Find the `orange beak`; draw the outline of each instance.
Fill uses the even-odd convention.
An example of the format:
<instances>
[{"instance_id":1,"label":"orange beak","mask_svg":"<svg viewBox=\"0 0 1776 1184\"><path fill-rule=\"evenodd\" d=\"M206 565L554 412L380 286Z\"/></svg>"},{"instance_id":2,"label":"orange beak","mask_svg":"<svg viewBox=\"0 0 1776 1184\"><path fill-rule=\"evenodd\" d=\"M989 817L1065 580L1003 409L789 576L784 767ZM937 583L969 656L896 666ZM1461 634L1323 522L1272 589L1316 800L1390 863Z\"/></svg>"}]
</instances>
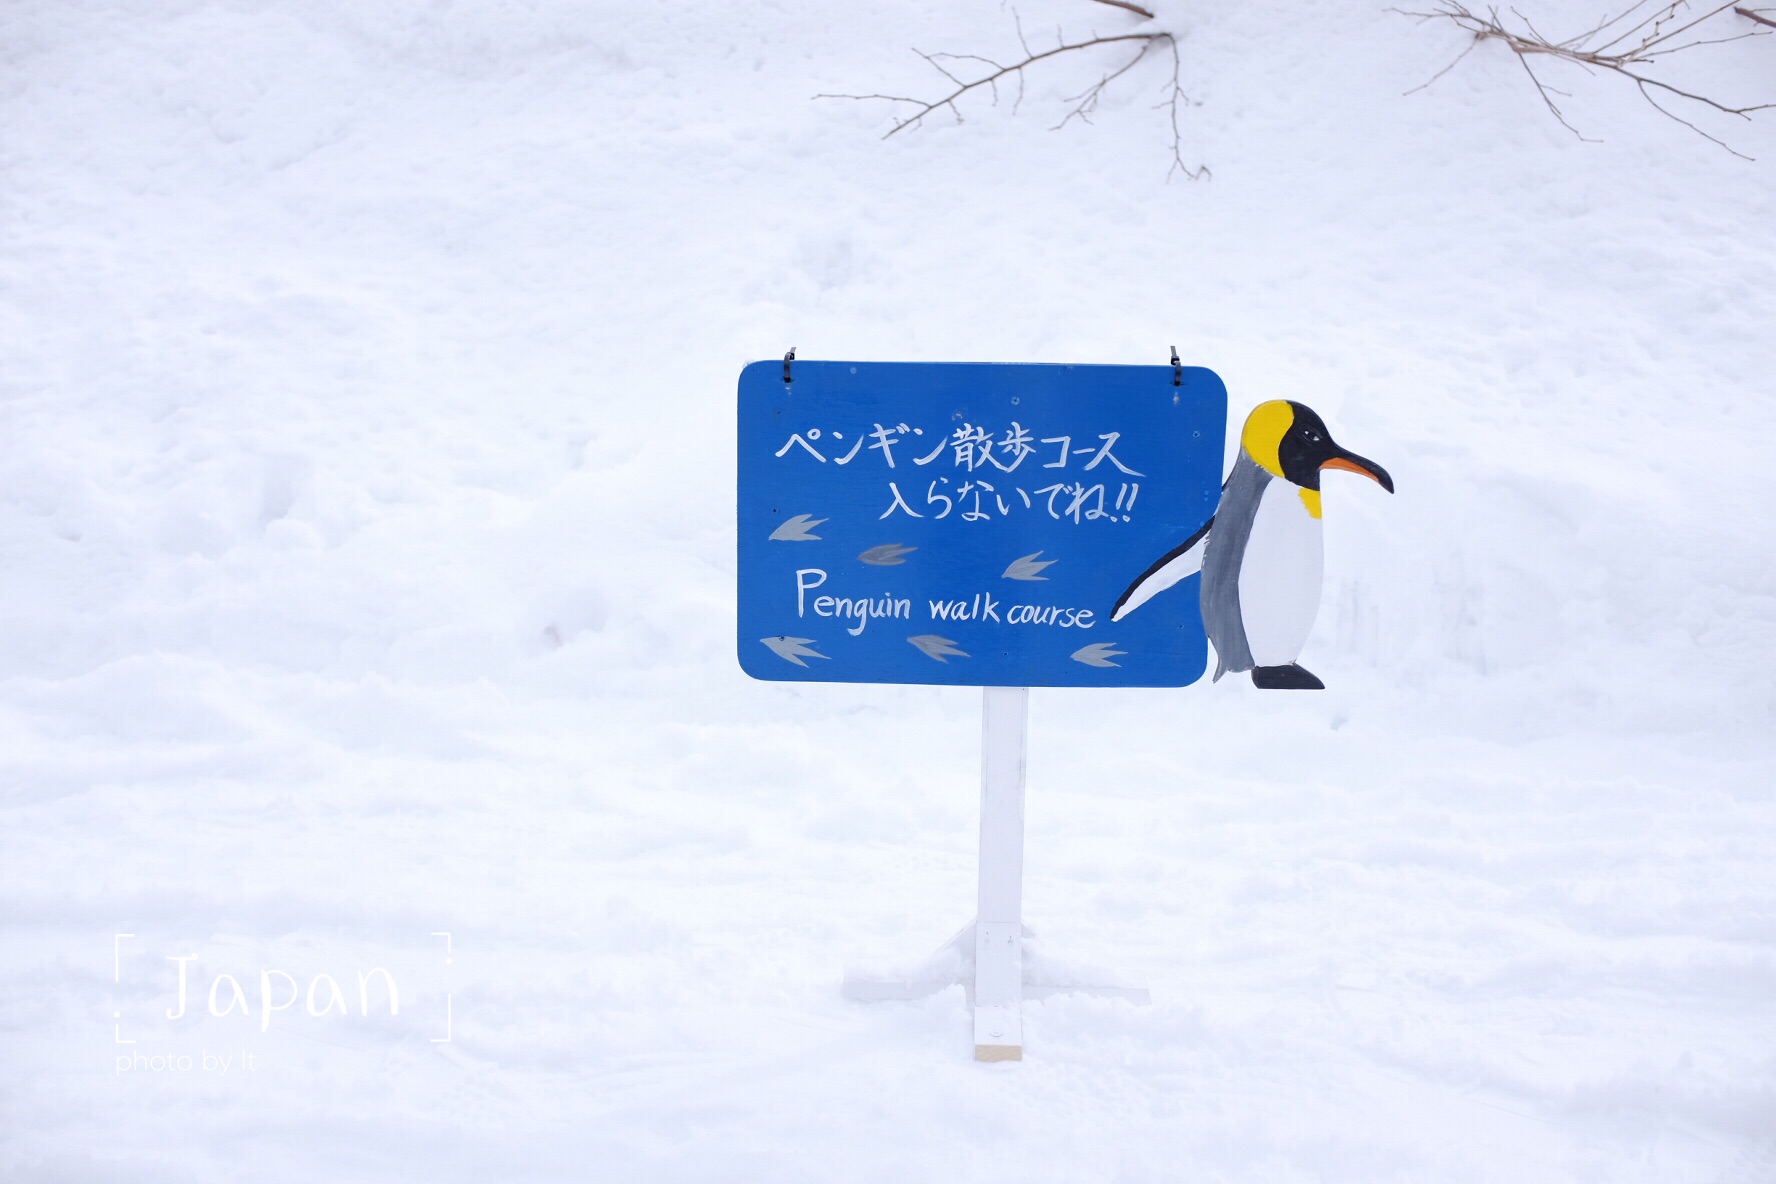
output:
<instances>
[{"instance_id":1,"label":"orange beak","mask_svg":"<svg viewBox=\"0 0 1776 1184\"><path fill-rule=\"evenodd\" d=\"M1351 453L1342 452L1319 465L1321 470L1334 469L1348 471L1367 477L1375 481L1390 493L1394 493L1394 485L1390 475L1380 466L1369 460Z\"/></svg>"}]
</instances>

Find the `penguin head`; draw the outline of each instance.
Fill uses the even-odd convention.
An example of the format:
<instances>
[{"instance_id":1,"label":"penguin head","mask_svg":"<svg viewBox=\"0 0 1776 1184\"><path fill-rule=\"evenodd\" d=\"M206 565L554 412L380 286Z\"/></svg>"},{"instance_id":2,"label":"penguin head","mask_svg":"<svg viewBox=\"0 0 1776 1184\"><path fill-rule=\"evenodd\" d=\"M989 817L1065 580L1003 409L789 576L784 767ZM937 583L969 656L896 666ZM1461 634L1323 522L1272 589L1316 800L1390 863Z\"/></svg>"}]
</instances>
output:
<instances>
[{"instance_id":1,"label":"penguin head","mask_svg":"<svg viewBox=\"0 0 1776 1184\"><path fill-rule=\"evenodd\" d=\"M1258 405L1247 418L1241 437L1242 448L1251 459L1274 477L1285 479L1304 489L1318 491L1322 469L1342 469L1370 477L1392 494L1394 487L1391 477L1382 467L1337 445L1319 416L1304 404L1283 400L1273 400Z\"/></svg>"}]
</instances>

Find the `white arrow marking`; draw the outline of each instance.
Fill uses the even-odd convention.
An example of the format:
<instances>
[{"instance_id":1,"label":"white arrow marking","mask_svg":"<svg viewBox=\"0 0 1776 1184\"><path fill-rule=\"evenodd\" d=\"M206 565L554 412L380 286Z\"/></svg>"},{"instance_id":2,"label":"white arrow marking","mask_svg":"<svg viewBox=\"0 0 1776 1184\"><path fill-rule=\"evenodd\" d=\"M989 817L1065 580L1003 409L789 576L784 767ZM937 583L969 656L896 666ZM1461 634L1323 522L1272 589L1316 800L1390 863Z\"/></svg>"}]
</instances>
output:
<instances>
[{"instance_id":1,"label":"white arrow marking","mask_svg":"<svg viewBox=\"0 0 1776 1184\"><path fill-rule=\"evenodd\" d=\"M901 565L905 563L904 556L918 549L895 543L873 547L861 553L858 558L865 564L879 566Z\"/></svg>"},{"instance_id":2,"label":"white arrow marking","mask_svg":"<svg viewBox=\"0 0 1776 1184\"><path fill-rule=\"evenodd\" d=\"M799 666L806 667L807 663L802 658L811 657L829 660L827 655L819 654L810 647L813 643L813 639L779 636L762 638L762 642L779 656Z\"/></svg>"},{"instance_id":3,"label":"white arrow marking","mask_svg":"<svg viewBox=\"0 0 1776 1184\"><path fill-rule=\"evenodd\" d=\"M815 519L807 514L799 514L784 522L771 533L770 540L779 541L818 541L821 537L810 533L812 528L819 525L829 519Z\"/></svg>"},{"instance_id":4,"label":"white arrow marking","mask_svg":"<svg viewBox=\"0 0 1776 1184\"><path fill-rule=\"evenodd\" d=\"M970 655L958 648L955 642L937 635L920 635L907 638L909 642L928 656L947 665L947 658L951 656L969 657Z\"/></svg>"},{"instance_id":5,"label":"white arrow marking","mask_svg":"<svg viewBox=\"0 0 1776 1184\"><path fill-rule=\"evenodd\" d=\"M1024 581L1046 580L1048 577L1038 574L1057 560L1037 561L1042 552L1038 552L1015 559L1004 571L1002 578Z\"/></svg>"},{"instance_id":6,"label":"white arrow marking","mask_svg":"<svg viewBox=\"0 0 1776 1184\"><path fill-rule=\"evenodd\" d=\"M1126 655L1126 651L1121 651L1114 648L1114 643L1104 642L1088 645L1074 652L1071 656L1073 660L1096 667L1119 667L1120 664L1109 660L1114 657Z\"/></svg>"}]
</instances>

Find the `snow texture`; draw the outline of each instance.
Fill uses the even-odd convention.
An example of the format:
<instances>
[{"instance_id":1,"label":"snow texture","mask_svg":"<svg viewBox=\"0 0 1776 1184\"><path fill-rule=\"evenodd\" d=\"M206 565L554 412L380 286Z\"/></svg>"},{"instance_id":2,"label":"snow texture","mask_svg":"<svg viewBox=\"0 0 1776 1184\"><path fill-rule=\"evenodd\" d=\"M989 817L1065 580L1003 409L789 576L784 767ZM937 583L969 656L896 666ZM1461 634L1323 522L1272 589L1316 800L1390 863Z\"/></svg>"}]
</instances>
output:
<instances>
[{"instance_id":1,"label":"snow texture","mask_svg":"<svg viewBox=\"0 0 1776 1184\"><path fill-rule=\"evenodd\" d=\"M884 141L885 107L810 97L831 90L926 93L930 72L907 49L1011 53L1011 10L987 0L879 4L162 0L12 0L1 13L0 744L4 809L0 970L0 1173L22 1181L1580 1181L1745 1184L1776 1179L1776 500L1770 488L1776 421L1776 120L1711 122L1752 164L1661 118L1615 79L1547 67L1585 144L1552 120L1507 51L1485 45L1422 93L1464 38L1368 4L1160 4L1184 55L1184 154L1213 180L1166 182L1165 62L1147 61L1111 90L1093 125L1049 131L1093 67L1062 61L1013 97ZM1302 660L1330 690L1264 694L1239 677L1179 690L1033 694L1025 913L1047 949L1152 989L1152 1007L1066 995L1027 1005L1024 1063L976 1065L960 989L914 1004L852 1004L837 991L845 967L915 963L969 918L974 893L979 695L970 690L749 683L733 659L733 399L741 364L756 357L1165 363L1170 346L1226 379L1237 417L1265 398L1299 399L1398 479L1398 497L1336 472L1325 481L1326 598ZM1769 43L1713 46L1698 78L1738 101L1770 101ZM1030 37L1139 28L1133 15L1082 0L1030 0L1017 10ZM352 1014L260 1013L261 971L279 1002L332 976ZM401 1013L360 1015L357 975L380 965L401 983ZM252 1016L207 1012L221 974L239 980ZM1598 13L1580 4L1529 9L1540 24L1575 29ZM175 961L192 954L189 1012L173 1020Z\"/></svg>"}]
</instances>

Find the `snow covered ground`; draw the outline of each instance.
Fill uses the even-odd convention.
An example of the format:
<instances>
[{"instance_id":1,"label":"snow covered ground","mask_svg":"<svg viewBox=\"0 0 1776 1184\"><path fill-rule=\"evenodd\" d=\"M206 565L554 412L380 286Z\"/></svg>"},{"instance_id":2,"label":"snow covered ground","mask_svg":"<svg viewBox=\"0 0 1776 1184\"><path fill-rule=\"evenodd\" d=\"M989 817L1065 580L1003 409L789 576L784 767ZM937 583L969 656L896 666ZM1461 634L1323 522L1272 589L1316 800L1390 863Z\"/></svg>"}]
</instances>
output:
<instances>
[{"instance_id":1,"label":"snow covered ground","mask_svg":"<svg viewBox=\"0 0 1776 1184\"><path fill-rule=\"evenodd\" d=\"M1363 4L1161 4L1183 38L1185 155L1214 178L1170 183L1158 61L1111 91L1095 125L1050 132L1089 65L1033 76L1021 112L984 107L885 142L882 106L809 98L824 91L926 92L931 78L908 48L1010 53L1012 10L987 0L879 4L386 0L371 4L14 0L0 12L0 415L1 1169L27 1181L1029 1180L1754 1182L1776 1180L1776 398L1776 120L1710 122L1751 164L1653 113L1616 79L1551 72L1584 144L1550 118L1509 53L1485 45L1425 92L1404 96L1462 50L1462 35ZM1025 913L1049 950L1152 988L1152 1007L1066 996L1029 1006L1023 1064L975 1065L959 989L918 1004L854 1005L837 993L844 968L917 959L968 919L974 887L978 692L749 683L733 661L733 398L751 357L1162 363L1171 344L1227 380L1236 417L1263 398L1299 398L1399 481L1396 498L1349 477L1327 480L1327 595L1304 661L1331 685L1322 695L1261 694L1240 678L1173 691L1034 692ZM1695 77L1743 101L1774 100L1768 42L1716 46ZM1017 7L1030 36L1137 28L1134 17L1080 0L1029 0ZM260 1011L261 972L282 1004L292 988L347 995L352 1016ZM359 1015L358 974L380 965L400 982L401 1013ZM240 981L252 1016L207 1014L221 974ZM1528 10L1564 32L1598 15L1578 4Z\"/></svg>"}]
</instances>

